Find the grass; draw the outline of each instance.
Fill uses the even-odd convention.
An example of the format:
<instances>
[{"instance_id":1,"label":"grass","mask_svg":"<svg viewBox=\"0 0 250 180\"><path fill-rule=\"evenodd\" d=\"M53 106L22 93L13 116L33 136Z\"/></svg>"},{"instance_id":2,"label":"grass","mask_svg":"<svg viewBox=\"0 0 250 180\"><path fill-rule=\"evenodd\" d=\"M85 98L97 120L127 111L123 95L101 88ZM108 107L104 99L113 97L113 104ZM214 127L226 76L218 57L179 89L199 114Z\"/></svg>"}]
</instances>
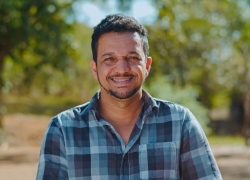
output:
<instances>
[{"instance_id":1,"label":"grass","mask_svg":"<svg viewBox=\"0 0 250 180\"><path fill-rule=\"evenodd\" d=\"M212 135L214 136L207 136L208 142L209 140L210 145L236 145L234 146L243 145L244 147L245 143L245 139L243 137L239 136L216 136Z\"/></svg>"},{"instance_id":2,"label":"grass","mask_svg":"<svg viewBox=\"0 0 250 180\"><path fill-rule=\"evenodd\" d=\"M21 96L10 94L5 94L4 96L4 100L6 103L17 104L32 104L49 105L57 105L74 104L79 104L81 103L79 99L79 97L74 96L68 97L70 96L65 97L63 96L61 97L49 95L47 96L44 95L40 96L33 97L35 96Z\"/></svg>"},{"instance_id":3,"label":"grass","mask_svg":"<svg viewBox=\"0 0 250 180\"><path fill-rule=\"evenodd\" d=\"M71 97L64 98L66 97L48 96L37 96L39 97L24 96L6 95L4 98L5 105L7 109L7 113L9 114L14 113L33 114L44 115L54 116L59 113L63 111L74 107L78 105L83 104L80 100L75 97Z\"/></svg>"}]
</instances>

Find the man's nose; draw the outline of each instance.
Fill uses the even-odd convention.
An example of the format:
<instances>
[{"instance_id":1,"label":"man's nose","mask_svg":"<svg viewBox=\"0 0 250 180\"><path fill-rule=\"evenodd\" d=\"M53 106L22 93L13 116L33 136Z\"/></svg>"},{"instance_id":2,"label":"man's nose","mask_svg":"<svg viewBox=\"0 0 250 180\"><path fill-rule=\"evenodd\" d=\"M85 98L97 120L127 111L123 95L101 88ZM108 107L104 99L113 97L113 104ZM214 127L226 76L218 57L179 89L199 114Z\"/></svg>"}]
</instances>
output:
<instances>
[{"instance_id":1,"label":"man's nose","mask_svg":"<svg viewBox=\"0 0 250 180\"><path fill-rule=\"evenodd\" d=\"M129 64L126 60L125 58L121 58L121 60L120 58L116 64L115 69L115 71L118 73L123 73L131 71L130 70Z\"/></svg>"}]
</instances>

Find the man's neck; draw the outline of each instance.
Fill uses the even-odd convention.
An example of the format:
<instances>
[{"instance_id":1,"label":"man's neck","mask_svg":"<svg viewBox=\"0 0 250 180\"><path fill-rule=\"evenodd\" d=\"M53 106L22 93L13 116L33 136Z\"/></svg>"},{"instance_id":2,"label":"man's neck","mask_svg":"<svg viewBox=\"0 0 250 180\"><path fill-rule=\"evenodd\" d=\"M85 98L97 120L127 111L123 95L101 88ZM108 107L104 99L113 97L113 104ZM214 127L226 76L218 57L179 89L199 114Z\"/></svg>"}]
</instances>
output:
<instances>
[{"instance_id":1,"label":"man's neck","mask_svg":"<svg viewBox=\"0 0 250 180\"><path fill-rule=\"evenodd\" d=\"M128 143L128 139L139 116L143 106L142 92L141 88L136 94L129 98L125 99L118 99L114 97L109 94L104 90L101 90L101 97L99 101L99 111L102 118L103 118L112 125L121 136L126 144Z\"/></svg>"},{"instance_id":2,"label":"man's neck","mask_svg":"<svg viewBox=\"0 0 250 180\"><path fill-rule=\"evenodd\" d=\"M101 97L99 101L99 110L102 117L108 117L107 121L111 121L115 123L116 120L118 124L128 123L132 120L131 119L127 119L127 117L132 117L139 113L140 114L143 104L142 94L142 90L139 90L136 94L129 98L125 99L119 99L114 97L109 94L104 90L101 90ZM139 116L135 117L138 118L138 117Z\"/></svg>"}]
</instances>

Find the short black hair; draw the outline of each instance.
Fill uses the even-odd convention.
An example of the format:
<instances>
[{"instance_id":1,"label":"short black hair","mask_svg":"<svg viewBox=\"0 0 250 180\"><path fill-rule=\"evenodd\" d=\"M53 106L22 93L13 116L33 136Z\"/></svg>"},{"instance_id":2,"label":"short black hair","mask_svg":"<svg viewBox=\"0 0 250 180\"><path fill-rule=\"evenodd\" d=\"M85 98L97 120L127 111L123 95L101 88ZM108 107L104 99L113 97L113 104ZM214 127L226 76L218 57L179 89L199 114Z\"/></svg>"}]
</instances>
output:
<instances>
[{"instance_id":1,"label":"short black hair","mask_svg":"<svg viewBox=\"0 0 250 180\"><path fill-rule=\"evenodd\" d=\"M106 33L113 32L137 32L141 38L146 59L144 60L146 61L149 54L149 48L147 36L147 32L146 28L139 23L137 21L135 18L122 14L111 14L113 15L109 15L104 19L96 26L94 27L94 31L92 35L92 40L91 45L93 57L94 60L97 64L97 56L98 40L100 36Z\"/></svg>"}]
</instances>

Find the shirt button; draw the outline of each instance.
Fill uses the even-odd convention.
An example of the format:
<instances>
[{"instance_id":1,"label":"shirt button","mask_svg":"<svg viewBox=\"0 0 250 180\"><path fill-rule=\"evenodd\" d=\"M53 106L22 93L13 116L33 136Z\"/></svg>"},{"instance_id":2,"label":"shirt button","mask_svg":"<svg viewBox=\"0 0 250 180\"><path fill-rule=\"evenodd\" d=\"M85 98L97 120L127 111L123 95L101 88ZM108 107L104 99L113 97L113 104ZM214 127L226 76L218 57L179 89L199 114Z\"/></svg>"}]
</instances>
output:
<instances>
[{"instance_id":1,"label":"shirt button","mask_svg":"<svg viewBox=\"0 0 250 180\"><path fill-rule=\"evenodd\" d=\"M115 133L112 129L111 132L112 134L116 134Z\"/></svg>"},{"instance_id":2,"label":"shirt button","mask_svg":"<svg viewBox=\"0 0 250 180\"><path fill-rule=\"evenodd\" d=\"M125 161L127 158L127 154L125 154L124 159Z\"/></svg>"}]
</instances>

